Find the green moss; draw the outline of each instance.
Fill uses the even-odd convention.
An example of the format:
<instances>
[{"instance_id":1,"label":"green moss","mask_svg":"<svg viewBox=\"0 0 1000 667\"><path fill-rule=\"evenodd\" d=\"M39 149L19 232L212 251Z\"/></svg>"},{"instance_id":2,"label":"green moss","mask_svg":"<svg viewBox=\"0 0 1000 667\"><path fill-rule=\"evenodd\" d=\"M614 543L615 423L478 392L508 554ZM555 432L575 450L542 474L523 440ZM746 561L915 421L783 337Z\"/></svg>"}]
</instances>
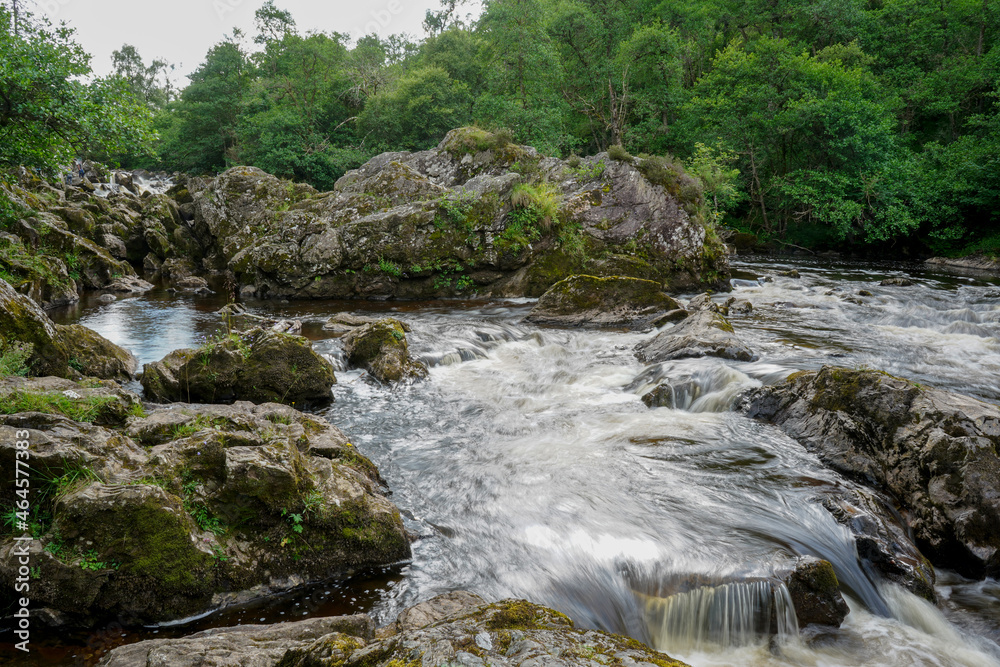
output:
<instances>
[{"instance_id":1,"label":"green moss","mask_svg":"<svg viewBox=\"0 0 1000 667\"><path fill-rule=\"evenodd\" d=\"M551 629L555 626L573 627L572 621L565 615L524 600L505 600L487 606L473 615L475 617L487 617L485 628L495 631L506 630L524 630Z\"/></svg>"}]
</instances>

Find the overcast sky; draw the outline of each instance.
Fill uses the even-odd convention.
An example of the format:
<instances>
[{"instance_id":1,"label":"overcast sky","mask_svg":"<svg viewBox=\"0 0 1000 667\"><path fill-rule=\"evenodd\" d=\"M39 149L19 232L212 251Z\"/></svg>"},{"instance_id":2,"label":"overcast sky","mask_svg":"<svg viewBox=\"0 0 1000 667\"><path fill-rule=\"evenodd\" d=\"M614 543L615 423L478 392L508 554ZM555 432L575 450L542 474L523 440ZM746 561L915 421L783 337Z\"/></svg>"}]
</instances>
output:
<instances>
[{"instance_id":1,"label":"overcast sky","mask_svg":"<svg viewBox=\"0 0 1000 667\"><path fill-rule=\"evenodd\" d=\"M210 47L237 27L252 37L254 13L266 0L167 0L158 2L113 0L35 0L35 11L47 14L54 22L65 21L77 30L77 40L93 57L92 66L97 75L110 73L112 52L127 43L135 46L147 63L156 58L164 59L177 66L173 79L182 87L188 83L185 76L198 67ZM422 23L426 10L440 8L440 0L275 0L276 7L291 11L300 31L335 31L358 36L374 32L384 36L395 33L407 33L418 39L424 37Z\"/></svg>"}]
</instances>

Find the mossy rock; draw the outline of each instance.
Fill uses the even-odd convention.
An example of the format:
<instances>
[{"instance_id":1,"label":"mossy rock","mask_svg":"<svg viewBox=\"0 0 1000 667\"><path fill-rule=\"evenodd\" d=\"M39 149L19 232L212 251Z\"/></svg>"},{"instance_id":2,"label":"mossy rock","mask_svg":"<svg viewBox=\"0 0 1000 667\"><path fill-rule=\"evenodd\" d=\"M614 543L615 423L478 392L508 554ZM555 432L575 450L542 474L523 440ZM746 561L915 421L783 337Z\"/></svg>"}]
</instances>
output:
<instances>
[{"instance_id":1,"label":"mossy rock","mask_svg":"<svg viewBox=\"0 0 1000 667\"><path fill-rule=\"evenodd\" d=\"M624 277L601 277L577 275L558 282L542 296L527 318L531 322L568 326L594 325L599 326L632 326L648 324L660 314L681 308L678 302L663 292L661 284L653 281Z\"/></svg>"},{"instance_id":2,"label":"mossy rock","mask_svg":"<svg viewBox=\"0 0 1000 667\"><path fill-rule=\"evenodd\" d=\"M363 368L379 381L385 383L393 383L424 378L427 374L426 366L410 358L404 325L399 321L389 317L376 322L364 325L351 331L343 338L345 352L350 364Z\"/></svg>"},{"instance_id":3,"label":"mossy rock","mask_svg":"<svg viewBox=\"0 0 1000 667\"><path fill-rule=\"evenodd\" d=\"M310 342L306 338L257 328L246 332L234 332L199 349L185 349L173 351L160 361L144 365L141 381L147 396L153 400L222 403L244 400L259 403L275 402L302 406L329 404L332 400L331 389L336 380L332 364L313 350Z\"/></svg>"}]
</instances>

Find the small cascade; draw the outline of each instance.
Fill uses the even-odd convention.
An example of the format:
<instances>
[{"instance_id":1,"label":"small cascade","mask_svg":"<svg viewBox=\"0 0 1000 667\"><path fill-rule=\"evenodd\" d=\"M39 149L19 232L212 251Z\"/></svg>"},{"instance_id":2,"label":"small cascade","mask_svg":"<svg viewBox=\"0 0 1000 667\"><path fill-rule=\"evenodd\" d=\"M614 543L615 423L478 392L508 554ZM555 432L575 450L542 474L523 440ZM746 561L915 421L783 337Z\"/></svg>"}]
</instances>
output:
<instances>
[{"instance_id":1,"label":"small cascade","mask_svg":"<svg viewBox=\"0 0 1000 667\"><path fill-rule=\"evenodd\" d=\"M504 343L522 340L533 337L541 337L536 333L530 334L518 328L507 325L495 325L488 328L482 327L467 331L465 336L460 339L451 341L454 346L450 349L429 351L418 355L419 360L431 367L438 366L444 366L488 358L490 350L494 349Z\"/></svg>"},{"instance_id":2,"label":"small cascade","mask_svg":"<svg viewBox=\"0 0 1000 667\"><path fill-rule=\"evenodd\" d=\"M730 410L737 394L759 383L738 370L721 363L702 360L658 364L649 367L628 386L627 390L640 395L647 404L653 407L665 407L693 412L722 412Z\"/></svg>"},{"instance_id":3,"label":"small cascade","mask_svg":"<svg viewBox=\"0 0 1000 667\"><path fill-rule=\"evenodd\" d=\"M764 579L725 583L715 586L703 586L666 597L644 597L647 625L655 647L661 650L684 652L709 648L732 648L761 643L775 635L781 641L798 635L798 626L791 598L785 583Z\"/></svg>"}]
</instances>

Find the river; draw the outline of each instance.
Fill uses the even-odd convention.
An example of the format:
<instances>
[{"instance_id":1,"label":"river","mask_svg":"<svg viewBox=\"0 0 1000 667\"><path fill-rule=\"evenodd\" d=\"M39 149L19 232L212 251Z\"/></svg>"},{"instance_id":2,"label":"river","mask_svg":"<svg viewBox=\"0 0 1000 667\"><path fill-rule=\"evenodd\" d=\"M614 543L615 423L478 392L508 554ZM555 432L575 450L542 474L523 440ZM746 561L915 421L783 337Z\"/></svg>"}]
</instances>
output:
<instances>
[{"instance_id":1,"label":"river","mask_svg":"<svg viewBox=\"0 0 1000 667\"><path fill-rule=\"evenodd\" d=\"M730 409L741 390L826 364L876 369L992 402L1000 400L1000 280L930 273L889 265L737 261L734 296L751 301L753 311L730 318L738 334L761 356L748 364L701 358L645 367L632 356L633 345L653 335L649 332L545 329L521 322L532 302L249 303L253 311L303 319L317 349L338 363L336 402L321 414L350 435L354 443L378 465L416 538L411 562L368 579L311 588L265 606L235 611L179 628L122 632L123 641L229 623L366 609L384 623L406 607L448 590L469 589L489 599L521 597L554 607L583 625L631 635L694 665L826 666L1000 665L1000 585L939 571L940 608L866 574L859 566L852 538L816 500L822 489L845 482L778 429L746 419ZM217 326L221 299L156 292L103 305L89 300L59 317L80 322L135 352L142 363L157 360L174 348L197 344ZM431 366L429 381L394 389L371 384L357 371L342 369L340 343L320 330L325 318L341 310L385 312L409 322L411 351ZM792 557L808 553L833 562L852 609L840 632L799 634L780 587L760 584ZM675 408L648 409L638 397L652 380L667 378L677 387ZM882 278L907 275L913 286L878 286ZM760 606L774 606L779 627L767 628ZM780 276L794 267L802 278Z\"/></svg>"}]
</instances>

